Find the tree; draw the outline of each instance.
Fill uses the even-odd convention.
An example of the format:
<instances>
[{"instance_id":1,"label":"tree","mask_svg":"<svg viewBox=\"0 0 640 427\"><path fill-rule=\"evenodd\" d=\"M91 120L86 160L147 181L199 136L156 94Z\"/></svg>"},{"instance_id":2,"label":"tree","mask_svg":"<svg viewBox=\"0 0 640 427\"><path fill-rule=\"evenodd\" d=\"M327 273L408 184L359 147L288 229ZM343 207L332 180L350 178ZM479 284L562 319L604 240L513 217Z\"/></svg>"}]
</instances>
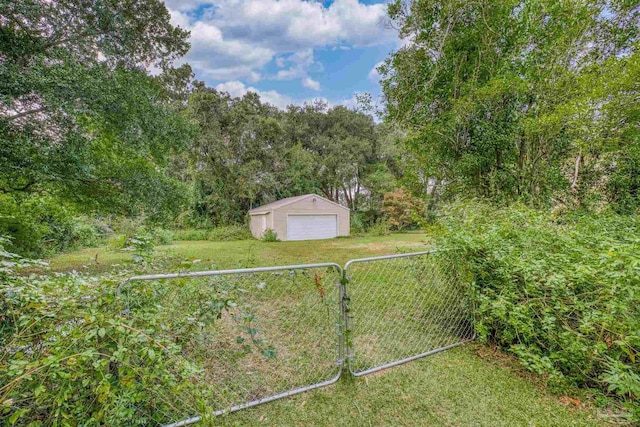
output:
<instances>
[{"instance_id":1,"label":"tree","mask_svg":"<svg viewBox=\"0 0 640 427\"><path fill-rule=\"evenodd\" d=\"M413 196L408 192L400 188L384 195L383 204L383 212L386 216L388 225L392 228L397 230L401 230L409 226L419 224L424 215L424 204L422 200Z\"/></svg>"},{"instance_id":2,"label":"tree","mask_svg":"<svg viewBox=\"0 0 640 427\"><path fill-rule=\"evenodd\" d=\"M372 117L340 106L329 109L326 104L320 102L302 107L290 107L283 120L288 140L300 143L304 149L314 154L317 161L314 174L318 181L316 185L325 197L336 202L342 202L353 209L358 209L358 199L362 197L362 180L368 165L376 162L378 157L377 137Z\"/></svg>"},{"instance_id":3,"label":"tree","mask_svg":"<svg viewBox=\"0 0 640 427\"><path fill-rule=\"evenodd\" d=\"M496 199L518 199L547 204L555 198L566 199L565 195L581 200L580 191L582 181L588 187L596 185L597 170L602 169L602 150L638 144L632 112L637 110L638 79L629 79L638 64L638 32L640 8L632 2L618 1L559 2L517 1L483 2L417 0L405 1L397 0L389 5L390 20L408 42L380 67L389 120L399 123L409 130L408 146L423 163L423 170L439 185L444 181L450 193L465 192Z\"/></svg>"},{"instance_id":4,"label":"tree","mask_svg":"<svg viewBox=\"0 0 640 427\"><path fill-rule=\"evenodd\" d=\"M355 209L372 209L365 201L375 198L375 209L379 209L382 194L395 187L395 172L399 168L394 149L379 147L387 131L379 131L370 116L339 106L330 109L323 101L301 106L290 106L285 111L261 102L257 94L249 92L241 98L234 98L198 82L189 97L187 115L200 129L190 149L189 161L180 161L181 175L192 181L194 190L193 218L198 224L240 222L245 219L247 210L279 199L314 192L324 194L327 198Z\"/></svg>"},{"instance_id":5,"label":"tree","mask_svg":"<svg viewBox=\"0 0 640 427\"><path fill-rule=\"evenodd\" d=\"M94 0L64 1L27 0L18 2L3 1L0 5L0 150L0 191L20 197L31 194L49 193L88 208L131 208L130 202L152 201L145 206L158 206L158 188L176 187L163 172L168 157L185 146L191 132L187 123L169 104L166 90L161 86L162 79L149 77L145 68L153 66L172 74L171 62L188 51L188 33L171 25L166 7L159 0L121 1Z\"/></svg>"},{"instance_id":6,"label":"tree","mask_svg":"<svg viewBox=\"0 0 640 427\"><path fill-rule=\"evenodd\" d=\"M282 190L279 180L285 168L283 162L287 148L283 130L278 120L279 111L274 107L261 103L259 97L251 92L240 98L232 98L226 93L198 84L189 98L187 114L198 126L199 132L190 149L189 165L191 178L197 190L193 208L195 217L218 224L224 224L243 221L247 211L256 204L275 200Z\"/></svg>"}]
</instances>

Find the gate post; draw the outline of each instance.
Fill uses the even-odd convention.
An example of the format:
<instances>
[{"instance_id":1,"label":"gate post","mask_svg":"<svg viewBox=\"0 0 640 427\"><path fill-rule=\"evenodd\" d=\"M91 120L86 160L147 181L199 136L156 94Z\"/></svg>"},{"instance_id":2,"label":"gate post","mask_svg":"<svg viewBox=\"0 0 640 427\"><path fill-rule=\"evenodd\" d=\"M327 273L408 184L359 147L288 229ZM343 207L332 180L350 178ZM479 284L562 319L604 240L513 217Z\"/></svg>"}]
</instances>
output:
<instances>
[{"instance_id":1,"label":"gate post","mask_svg":"<svg viewBox=\"0 0 640 427\"><path fill-rule=\"evenodd\" d=\"M348 295L348 288L349 280L346 268L342 269L342 275L340 283L340 308L341 328L340 351L342 362L342 366L343 374L345 370L351 375L350 365L353 354L353 346L349 319L350 315L350 299Z\"/></svg>"}]
</instances>

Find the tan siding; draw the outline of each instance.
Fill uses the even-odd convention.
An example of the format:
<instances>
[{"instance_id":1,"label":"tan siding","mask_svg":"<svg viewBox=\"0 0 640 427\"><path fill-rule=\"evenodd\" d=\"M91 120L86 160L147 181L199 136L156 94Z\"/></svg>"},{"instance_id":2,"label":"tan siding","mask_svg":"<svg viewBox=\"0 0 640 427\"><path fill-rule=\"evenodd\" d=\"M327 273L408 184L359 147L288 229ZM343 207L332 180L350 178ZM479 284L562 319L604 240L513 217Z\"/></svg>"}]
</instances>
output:
<instances>
[{"instance_id":1,"label":"tan siding","mask_svg":"<svg viewBox=\"0 0 640 427\"><path fill-rule=\"evenodd\" d=\"M349 236L350 232L350 211L335 205L320 198L311 197L274 209L272 228L277 234L280 240L287 240L287 216L293 214L336 214L338 217L338 236Z\"/></svg>"},{"instance_id":2,"label":"tan siding","mask_svg":"<svg viewBox=\"0 0 640 427\"><path fill-rule=\"evenodd\" d=\"M250 228L251 232L254 237L259 239L263 237L264 232L263 225L263 219L266 215L267 228L271 228L273 227L272 223L272 219L273 215L268 213L264 214L250 215Z\"/></svg>"}]
</instances>

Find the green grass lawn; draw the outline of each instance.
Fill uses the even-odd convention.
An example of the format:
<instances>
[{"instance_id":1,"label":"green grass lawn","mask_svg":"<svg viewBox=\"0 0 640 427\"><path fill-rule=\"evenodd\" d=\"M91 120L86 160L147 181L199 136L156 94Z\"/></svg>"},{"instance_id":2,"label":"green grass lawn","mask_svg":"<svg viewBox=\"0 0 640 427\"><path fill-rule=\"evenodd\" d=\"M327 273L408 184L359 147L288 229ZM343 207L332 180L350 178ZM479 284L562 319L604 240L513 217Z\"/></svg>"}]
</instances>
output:
<instances>
[{"instance_id":1,"label":"green grass lawn","mask_svg":"<svg viewBox=\"0 0 640 427\"><path fill-rule=\"evenodd\" d=\"M481 346L469 344L355 380L343 379L334 385L225 416L218 420L224 426L260 426L264 425L293 426L491 426L596 426L605 424L593 411L568 407L561 404L558 399L539 387L517 375L502 362L478 357L477 353Z\"/></svg>"},{"instance_id":2,"label":"green grass lawn","mask_svg":"<svg viewBox=\"0 0 640 427\"><path fill-rule=\"evenodd\" d=\"M353 426L592 426L605 424L604 418L589 406L572 399L558 397L545 388L541 378L522 372L516 362L479 344L468 344L426 358L359 378L343 377L337 384L217 418L213 424L230 426L261 425L294 426L300 425ZM325 262L345 263L348 259L428 249L427 236L413 233L378 237L358 237L319 241L266 243L259 241L218 242L202 241L181 241L158 248L158 255L178 260L189 258L203 260L194 268L201 269ZM50 261L54 270L85 269L89 271L105 270L127 261L131 254L102 247L57 256ZM277 302L290 297L297 301L308 301L308 305L280 305L270 312L259 313L267 332L269 324L280 325L288 319L313 319L324 314L324 309L314 312L317 295L314 287L305 297L297 297L290 291L277 294ZM295 350L295 345L318 344L319 340L328 336L326 331L320 338L308 333L298 334L297 323L290 323L293 332L274 338L277 351ZM305 375L313 375L315 363L332 360L322 353L310 352L304 362ZM221 379L219 372L234 372L212 360L213 375ZM286 374L286 365L278 368L278 375ZM249 286L253 285L267 279L251 279ZM255 363L265 365L263 359L256 359ZM255 306L268 308L274 304L268 304ZM274 366L287 361L278 359ZM287 283L289 279L284 276L280 280ZM237 363L251 362L251 358ZM179 305L190 304L183 300ZM245 379L250 384L250 376Z\"/></svg>"},{"instance_id":3,"label":"green grass lawn","mask_svg":"<svg viewBox=\"0 0 640 427\"><path fill-rule=\"evenodd\" d=\"M325 262L335 262L342 264L354 257L365 257L395 253L399 251L418 251L430 248L425 233L403 233L377 237L355 237L316 241L280 242L269 243L256 240L250 240L223 242L203 241L175 241L170 244L157 247L157 256L167 256L178 259L201 259L198 269L219 268L230 268L256 266ZM131 259L131 253L118 249L114 249L106 246L95 248L86 248L75 252L60 254L48 260L53 270L57 271L80 270L85 269L92 271L107 269L114 264L126 262Z\"/></svg>"}]
</instances>

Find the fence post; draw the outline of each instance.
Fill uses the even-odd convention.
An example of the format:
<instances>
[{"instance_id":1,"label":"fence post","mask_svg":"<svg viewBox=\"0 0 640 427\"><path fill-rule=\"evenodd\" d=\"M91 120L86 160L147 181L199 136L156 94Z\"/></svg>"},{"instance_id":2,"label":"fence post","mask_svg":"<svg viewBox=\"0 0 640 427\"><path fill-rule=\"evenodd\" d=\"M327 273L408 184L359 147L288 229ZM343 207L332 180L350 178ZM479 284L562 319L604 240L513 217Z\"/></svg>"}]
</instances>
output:
<instances>
[{"instance_id":1,"label":"fence post","mask_svg":"<svg viewBox=\"0 0 640 427\"><path fill-rule=\"evenodd\" d=\"M349 280L346 268L342 270L342 275L340 283L340 307L341 329L341 335L340 340L342 364L343 374L345 370L350 373L349 366L351 362L353 348L352 343L351 330L349 325L350 309L350 299L348 295L348 288Z\"/></svg>"}]
</instances>

